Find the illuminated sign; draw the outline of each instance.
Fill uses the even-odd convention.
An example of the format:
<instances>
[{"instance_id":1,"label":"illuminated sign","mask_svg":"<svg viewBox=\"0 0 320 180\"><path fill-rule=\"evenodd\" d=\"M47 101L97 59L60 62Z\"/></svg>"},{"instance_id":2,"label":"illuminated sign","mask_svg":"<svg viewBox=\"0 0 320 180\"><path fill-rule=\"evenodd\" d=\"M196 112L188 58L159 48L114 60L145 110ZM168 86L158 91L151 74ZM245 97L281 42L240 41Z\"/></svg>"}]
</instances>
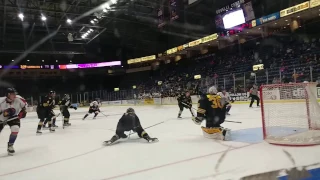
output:
<instances>
[{"instance_id":1,"label":"illuminated sign","mask_svg":"<svg viewBox=\"0 0 320 180\"><path fill-rule=\"evenodd\" d=\"M21 67L17 66L3 66L4 69L19 69Z\"/></svg>"},{"instance_id":2,"label":"illuminated sign","mask_svg":"<svg viewBox=\"0 0 320 180\"><path fill-rule=\"evenodd\" d=\"M20 68L23 69L41 69L41 66L27 65L20 65Z\"/></svg>"},{"instance_id":3,"label":"illuminated sign","mask_svg":"<svg viewBox=\"0 0 320 180\"><path fill-rule=\"evenodd\" d=\"M177 49L178 51L182 51L184 48L184 46L182 45L180 46L178 46Z\"/></svg>"},{"instance_id":4,"label":"illuminated sign","mask_svg":"<svg viewBox=\"0 0 320 180\"><path fill-rule=\"evenodd\" d=\"M236 8L240 7L240 5L245 3L245 0L239 0L231 4L217 10L216 9L216 14L220 14L221 13L230 10L228 9Z\"/></svg>"},{"instance_id":5,"label":"illuminated sign","mask_svg":"<svg viewBox=\"0 0 320 180\"><path fill-rule=\"evenodd\" d=\"M63 65L59 65L59 69L79 69L90 68L105 67L112 66L121 65L121 61L113 61L111 62L94 63L80 64L73 64Z\"/></svg>"},{"instance_id":6,"label":"illuminated sign","mask_svg":"<svg viewBox=\"0 0 320 180\"><path fill-rule=\"evenodd\" d=\"M280 17L284 17L298 12L305 10L309 8L309 1L302 3L295 6L293 6L291 7L280 11Z\"/></svg>"},{"instance_id":7,"label":"illuminated sign","mask_svg":"<svg viewBox=\"0 0 320 180\"><path fill-rule=\"evenodd\" d=\"M320 5L320 0L310 0L310 8L312 8Z\"/></svg>"},{"instance_id":8,"label":"illuminated sign","mask_svg":"<svg viewBox=\"0 0 320 180\"><path fill-rule=\"evenodd\" d=\"M211 41L216 40L218 37L217 33L210 35L203 38L202 39L202 43L205 43Z\"/></svg>"},{"instance_id":9,"label":"illuminated sign","mask_svg":"<svg viewBox=\"0 0 320 180\"><path fill-rule=\"evenodd\" d=\"M264 16L258 19L252 21L252 27L258 26L265 23L276 20L280 19L280 14L278 11L277 13L269 14L271 15Z\"/></svg>"},{"instance_id":10,"label":"illuminated sign","mask_svg":"<svg viewBox=\"0 0 320 180\"><path fill-rule=\"evenodd\" d=\"M262 70L264 69L264 64L260 64L256 65L253 65L253 71Z\"/></svg>"},{"instance_id":11,"label":"illuminated sign","mask_svg":"<svg viewBox=\"0 0 320 180\"><path fill-rule=\"evenodd\" d=\"M114 88L114 91L119 91L121 89L118 88Z\"/></svg>"},{"instance_id":12,"label":"illuminated sign","mask_svg":"<svg viewBox=\"0 0 320 180\"><path fill-rule=\"evenodd\" d=\"M197 46L197 45L201 44L202 40L200 39L196 40L191 42L189 42L188 46L189 44L189 47Z\"/></svg>"},{"instance_id":13,"label":"illuminated sign","mask_svg":"<svg viewBox=\"0 0 320 180\"><path fill-rule=\"evenodd\" d=\"M169 54L172 54L177 52L177 48L174 48L170 49L166 51L168 55Z\"/></svg>"},{"instance_id":14,"label":"illuminated sign","mask_svg":"<svg viewBox=\"0 0 320 180\"><path fill-rule=\"evenodd\" d=\"M147 61L155 60L156 59L156 55L152 55L150 56L149 56L138 58L127 60L127 63L130 64L142 62Z\"/></svg>"}]
</instances>

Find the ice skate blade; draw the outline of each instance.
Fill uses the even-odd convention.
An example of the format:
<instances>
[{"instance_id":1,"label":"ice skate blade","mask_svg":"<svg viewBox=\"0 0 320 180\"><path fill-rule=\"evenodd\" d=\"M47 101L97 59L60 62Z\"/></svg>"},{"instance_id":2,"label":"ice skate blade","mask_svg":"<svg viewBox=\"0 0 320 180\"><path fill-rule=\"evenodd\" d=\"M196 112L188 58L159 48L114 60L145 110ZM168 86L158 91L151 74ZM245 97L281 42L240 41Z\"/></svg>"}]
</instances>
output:
<instances>
[{"instance_id":1,"label":"ice skate blade","mask_svg":"<svg viewBox=\"0 0 320 180\"><path fill-rule=\"evenodd\" d=\"M147 142L150 143L155 143L159 142L158 138L157 140L149 141Z\"/></svg>"},{"instance_id":2,"label":"ice skate blade","mask_svg":"<svg viewBox=\"0 0 320 180\"><path fill-rule=\"evenodd\" d=\"M8 156L13 156L15 154L13 153L8 152Z\"/></svg>"},{"instance_id":3,"label":"ice skate blade","mask_svg":"<svg viewBox=\"0 0 320 180\"><path fill-rule=\"evenodd\" d=\"M108 141L104 141L106 142L103 142L103 146L110 146L115 144L119 142L113 142L113 143Z\"/></svg>"}]
</instances>

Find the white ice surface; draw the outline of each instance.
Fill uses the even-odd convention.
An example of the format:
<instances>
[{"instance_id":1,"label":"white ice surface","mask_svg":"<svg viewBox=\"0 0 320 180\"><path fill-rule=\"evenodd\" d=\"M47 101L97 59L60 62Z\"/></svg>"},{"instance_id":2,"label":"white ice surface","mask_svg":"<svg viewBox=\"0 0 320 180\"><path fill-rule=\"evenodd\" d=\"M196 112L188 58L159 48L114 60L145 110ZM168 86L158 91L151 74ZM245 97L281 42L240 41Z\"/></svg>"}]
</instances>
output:
<instances>
[{"instance_id":1,"label":"white ice surface","mask_svg":"<svg viewBox=\"0 0 320 180\"><path fill-rule=\"evenodd\" d=\"M27 118L22 120L22 127L15 145L16 155L7 157L6 147L10 131L6 126L0 136L0 180L99 180L103 179L140 180L173 180L238 179L244 176L284 168L289 168L294 166L290 159L283 153L284 149L290 153L294 159L297 166L302 166L320 162L320 146L306 147L290 147L274 146L262 141L261 114L258 108L249 109L247 104L233 105L228 120L244 122L242 124L224 123L223 126L232 129L232 135L233 141L217 141L203 138L200 126L196 126L191 120L190 112L186 110L182 113L183 119L177 120L178 106L144 106L134 107L144 128L163 121L163 123L146 130L151 136L159 139L159 143L149 144L142 139L138 139L136 135L132 135L130 140L108 147L102 146L102 142L112 137L118 120L127 107L105 107L101 109L103 113L110 116L106 117L101 114L94 121L91 114L85 121L81 120L88 109L80 108L77 111L70 109L72 126L66 129L61 129L61 118L59 116L57 124L60 128L54 133L45 132L40 136L35 135L38 120L34 112L28 113ZM226 155L217 166L218 160L224 154Z\"/></svg>"}]
</instances>

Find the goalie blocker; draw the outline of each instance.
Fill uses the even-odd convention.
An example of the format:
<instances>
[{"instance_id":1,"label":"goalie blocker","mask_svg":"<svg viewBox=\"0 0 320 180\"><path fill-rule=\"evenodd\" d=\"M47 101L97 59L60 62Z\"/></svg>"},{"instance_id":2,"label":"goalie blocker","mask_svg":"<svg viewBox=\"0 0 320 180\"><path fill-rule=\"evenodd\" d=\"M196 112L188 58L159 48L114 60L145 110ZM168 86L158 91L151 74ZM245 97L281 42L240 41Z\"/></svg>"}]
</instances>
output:
<instances>
[{"instance_id":1,"label":"goalie blocker","mask_svg":"<svg viewBox=\"0 0 320 180\"><path fill-rule=\"evenodd\" d=\"M210 87L207 95L201 97L198 103L197 117L193 116L192 120L196 123L194 124L200 125L205 118L206 122L206 126L205 127L201 127L204 135L206 138L222 140L230 140L230 129L224 128L220 125L225 121L226 116L227 106L228 103L222 99L221 100L221 96L217 95L218 91L217 91L216 87L212 86L213 87Z\"/></svg>"}]
</instances>

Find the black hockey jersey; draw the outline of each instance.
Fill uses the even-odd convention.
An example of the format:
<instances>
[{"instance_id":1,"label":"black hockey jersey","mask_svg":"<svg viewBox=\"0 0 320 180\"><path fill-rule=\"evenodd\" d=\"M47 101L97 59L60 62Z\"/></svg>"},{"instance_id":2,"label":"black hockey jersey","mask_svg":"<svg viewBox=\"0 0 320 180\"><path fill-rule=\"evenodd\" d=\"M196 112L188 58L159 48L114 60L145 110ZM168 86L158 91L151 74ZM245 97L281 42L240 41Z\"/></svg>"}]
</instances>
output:
<instances>
[{"instance_id":1,"label":"black hockey jersey","mask_svg":"<svg viewBox=\"0 0 320 180\"><path fill-rule=\"evenodd\" d=\"M141 127L140 121L137 115L133 113L125 113L120 119L118 123L118 125L117 130L128 131L133 129L133 130L138 127Z\"/></svg>"},{"instance_id":2,"label":"black hockey jersey","mask_svg":"<svg viewBox=\"0 0 320 180\"><path fill-rule=\"evenodd\" d=\"M183 103L188 104L192 104L191 96L186 96L185 94L181 94L177 96L178 103L181 104Z\"/></svg>"},{"instance_id":3,"label":"black hockey jersey","mask_svg":"<svg viewBox=\"0 0 320 180\"><path fill-rule=\"evenodd\" d=\"M44 108L48 110L51 110L55 108L55 102L54 98L53 98L50 96L45 96L38 105L38 107Z\"/></svg>"},{"instance_id":4,"label":"black hockey jersey","mask_svg":"<svg viewBox=\"0 0 320 180\"><path fill-rule=\"evenodd\" d=\"M63 110L69 108L76 108L72 106L71 103L70 99L61 99L63 100L59 102L58 105L60 106L60 110Z\"/></svg>"},{"instance_id":5,"label":"black hockey jersey","mask_svg":"<svg viewBox=\"0 0 320 180\"><path fill-rule=\"evenodd\" d=\"M223 108L224 108L221 102L221 96L217 95L205 95L207 96L202 96L200 100L198 102L197 117L208 117L212 118L216 116L220 116L221 113L222 115Z\"/></svg>"}]
</instances>

